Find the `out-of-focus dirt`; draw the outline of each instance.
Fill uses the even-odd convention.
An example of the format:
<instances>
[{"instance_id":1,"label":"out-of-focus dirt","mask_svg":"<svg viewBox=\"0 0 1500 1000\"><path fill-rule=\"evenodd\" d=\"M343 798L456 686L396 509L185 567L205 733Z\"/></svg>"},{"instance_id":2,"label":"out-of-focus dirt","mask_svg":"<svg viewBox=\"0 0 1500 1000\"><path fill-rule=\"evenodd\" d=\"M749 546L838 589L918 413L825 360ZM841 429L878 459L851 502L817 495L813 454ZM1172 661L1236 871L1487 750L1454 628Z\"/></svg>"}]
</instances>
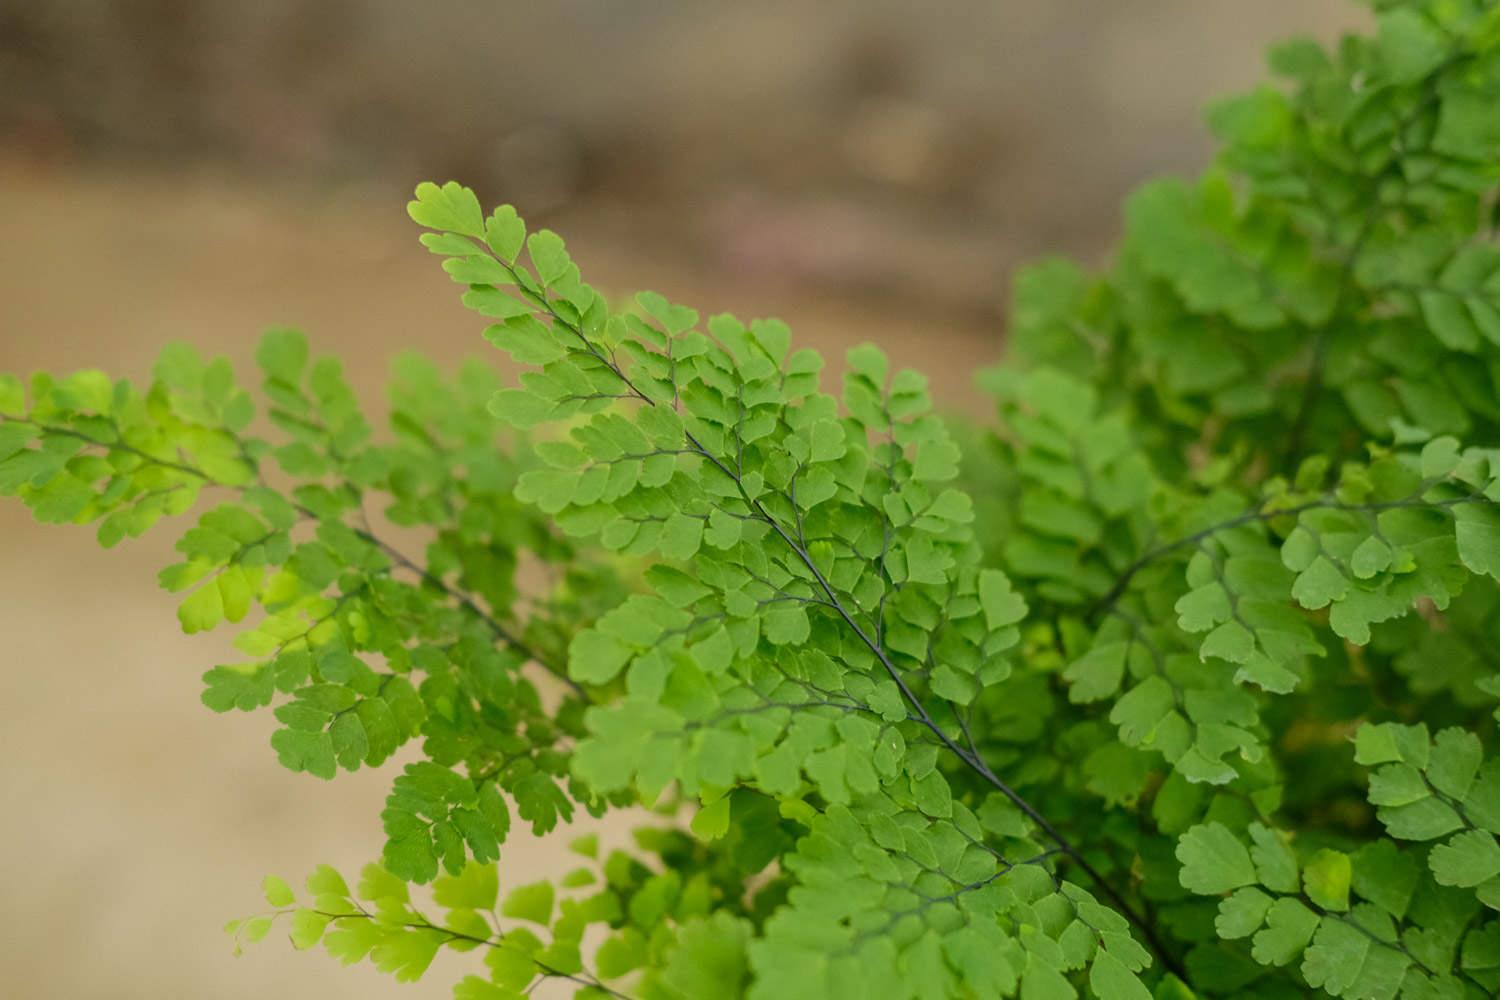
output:
<instances>
[{"instance_id":1,"label":"out-of-focus dirt","mask_svg":"<svg viewBox=\"0 0 1500 1000\"><path fill-rule=\"evenodd\" d=\"M1262 76L1262 48L1271 40L1309 31L1325 38L1361 21L1355 0L1012 0L982 5L966 0L764 0L751 4L666 0L641 5L598 0L526 4L471 0L415 5L397 0L109 0L51 0L0 8L0 144L47 162L131 163L174 175L186 164L209 163L258 176L406 186L416 177L461 177L489 200L513 201L534 222L585 213L631 247L676 247L703 264L782 278L806 289L916 302L920 306L991 316L1002 274L1037 249L1098 254L1107 244L1120 195L1146 176L1196 162L1209 147L1196 115L1201 104Z\"/></svg>"}]
</instances>

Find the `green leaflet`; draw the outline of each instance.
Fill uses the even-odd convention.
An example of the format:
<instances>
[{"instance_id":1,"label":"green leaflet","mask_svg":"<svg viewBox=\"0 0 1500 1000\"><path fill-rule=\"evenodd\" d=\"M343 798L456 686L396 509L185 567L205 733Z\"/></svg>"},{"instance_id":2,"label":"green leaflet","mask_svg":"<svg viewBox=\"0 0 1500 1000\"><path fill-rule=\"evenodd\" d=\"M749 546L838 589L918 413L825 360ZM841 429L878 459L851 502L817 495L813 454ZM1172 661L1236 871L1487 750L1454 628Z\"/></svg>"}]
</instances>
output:
<instances>
[{"instance_id":1,"label":"green leaflet","mask_svg":"<svg viewBox=\"0 0 1500 1000\"><path fill-rule=\"evenodd\" d=\"M1212 823L1192 828L1178 843L1177 856L1183 867L1180 879L1184 887L1201 894L1218 894L1253 884L1257 877L1249 852L1232 832L1221 824Z\"/></svg>"}]
</instances>

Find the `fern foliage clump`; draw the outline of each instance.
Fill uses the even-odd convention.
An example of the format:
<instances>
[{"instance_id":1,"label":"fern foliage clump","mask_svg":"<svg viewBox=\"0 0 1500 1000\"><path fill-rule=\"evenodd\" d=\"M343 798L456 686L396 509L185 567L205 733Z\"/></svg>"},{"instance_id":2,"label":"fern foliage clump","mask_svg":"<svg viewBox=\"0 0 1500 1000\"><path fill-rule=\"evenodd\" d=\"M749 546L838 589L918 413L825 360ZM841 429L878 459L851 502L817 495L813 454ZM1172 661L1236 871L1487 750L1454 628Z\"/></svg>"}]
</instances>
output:
<instances>
[{"instance_id":1,"label":"fern foliage clump","mask_svg":"<svg viewBox=\"0 0 1500 1000\"><path fill-rule=\"evenodd\" d=\"M832 372L778 321L702 315L649 292L615 303L584 282L561 239L453 183L420 185L408 211L518 380L476 362L448 377L415 356L396 363L387 426L376 433L340 373L297 332L272 332L260 343L258 392L242 389L228 363L170 347L145 388L95 372L0 379L0 486L48 522L93 523L108 548L168 517L190 520L162 577L188 633L234 624L239 657L204 674L203 703L218 712L271 710L271 745L284 766L322 778L402 757L382 814L384 852L352 883L324 866L298 892L279 877L264 882L268 911L229 925L238 943L286 931L294 944L415 980L442 950L475 954L455 975L458 1000L515 1000L550 978L593 998L1172 1000L1199 997L1467 1000L1500 994L1500 244L1500 7L1482 0L1384 1L1373 36L1278 46L1270 61L1281 82L1217 105L1209 118L1223 151L1200 179L1151 182L1129 200L1119 252L1102 274L1053 260L1017 278L1007 361L982 376L997 418L953 428L935 413L924 378L862 345ZM656 811L625 845L575 838L576 868L555 882L506 866L507 843L629 806Z\"/></svg>"}]
</instances>

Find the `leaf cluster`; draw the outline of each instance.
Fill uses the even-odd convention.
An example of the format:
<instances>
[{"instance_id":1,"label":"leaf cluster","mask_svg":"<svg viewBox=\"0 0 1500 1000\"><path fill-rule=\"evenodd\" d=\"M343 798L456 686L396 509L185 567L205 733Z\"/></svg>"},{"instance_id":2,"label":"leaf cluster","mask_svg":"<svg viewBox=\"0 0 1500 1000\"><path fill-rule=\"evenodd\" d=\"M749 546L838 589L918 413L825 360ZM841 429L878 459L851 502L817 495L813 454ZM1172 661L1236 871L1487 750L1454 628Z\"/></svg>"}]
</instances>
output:
<instances>
[{"instance_id":1,"label":"leaf cluster","mask_svg":"<svg viewBox=\"0 0 1500 1000\"><path fill-rule=\"evenodd\" d=\"M702 315L650 292L615 302L585 282L561 238L455 184L421 184L407 210L516 378L475 362L449 378L414 356L395 365L388 421L377 431L329 358L314 358L300 333L268 333L258 350L259 393L241 387L228 363L170 347L144 389L96 372L0 379L0 487L49 522L94 523L105 548L177 517L180 559L160 573L187 633L234 625L239 659L204 674L203 702L216 712L271 710L271 746L285 767L321 778L403 757L381 816L387 843L355 887L320 867L300 897L280 878L265 882L269 912L229 925L238 943L285 927L293 943L414 980L445 950L478 957L454 988L458 1000L515 1000L550 978L592 998L973 998L1475 1000L1500 992L1500 662L1500 247L1500 7L1482 0L1380 0L1373 36L1277 46L1269 61L1280 82L1216 105L1209 117L1222 151L1200 179L1152 181L1129 200L1119 252L1102 273L1046 261L1017 276L1008 362L982 375L997 418L977 427L940 418L924 380L866 344L848 353L836 376L779 321ZM577 840L578 867L552 882L506 866L507 840L626 806L657 812L628 845Z\"/></svg>"}]
</instances>

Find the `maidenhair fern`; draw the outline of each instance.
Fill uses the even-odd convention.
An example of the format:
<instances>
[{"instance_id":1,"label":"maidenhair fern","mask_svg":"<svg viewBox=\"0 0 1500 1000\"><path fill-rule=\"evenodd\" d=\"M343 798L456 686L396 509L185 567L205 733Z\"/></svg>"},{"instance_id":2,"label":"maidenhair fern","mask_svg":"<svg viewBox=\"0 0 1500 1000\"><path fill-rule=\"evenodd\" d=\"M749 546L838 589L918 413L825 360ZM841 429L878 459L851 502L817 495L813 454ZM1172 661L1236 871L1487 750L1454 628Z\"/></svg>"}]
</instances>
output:
<instances>
[{"instance_id":1,"label":"maidenhair fern","mask_svg":"<svg viewBox=\"0 0 1500 1000\"><path fill-rule=\"evenodd\" d=\"M448 379L416 356L397 362L387 431L374 433L332 359L313 359L301 334L275 331L261 342L259 409L225 362L171 347L145 389L93 372L0 379L0 486L48 522L95 522L107 548L167 517L194 517L162 577L188 633L236 623L239 659L207 671L202 700L215 711L272 709L271 746L285 766L320 777L383 763L414 740L381 815L387 846L354 885L320 867L301 892L268 877L267 912L229 925L238 943L289 932L293 944L415 980L441 950L475 953L459 1000L516 1000L548 977L576 985L578 996L644 1000L1021 997L1032 1000L1222 997L1466 1000L1500 992L1500 632L1500 8L1481 0L1381 0L1375 37L1277 47L1271 65L1287 83L1220 104L1209 118L1224 150L1203 178L1150 183L1130 200L1116 263L1101 275L1049 261L1017 279L1009 361L982 378L998 409L994 429L947 428L921 377L864 345L834 375L778 321L701 315L649 292L615 305L584 282L560 238L454 184L421 184L408 210L496 346L526 370L509 387L478 363ZM575 814L643 805L659 813L624 850L575 839L578 866L555 884L506 865L507 841L561 831Z\"/></svg>"}]
</instances>

